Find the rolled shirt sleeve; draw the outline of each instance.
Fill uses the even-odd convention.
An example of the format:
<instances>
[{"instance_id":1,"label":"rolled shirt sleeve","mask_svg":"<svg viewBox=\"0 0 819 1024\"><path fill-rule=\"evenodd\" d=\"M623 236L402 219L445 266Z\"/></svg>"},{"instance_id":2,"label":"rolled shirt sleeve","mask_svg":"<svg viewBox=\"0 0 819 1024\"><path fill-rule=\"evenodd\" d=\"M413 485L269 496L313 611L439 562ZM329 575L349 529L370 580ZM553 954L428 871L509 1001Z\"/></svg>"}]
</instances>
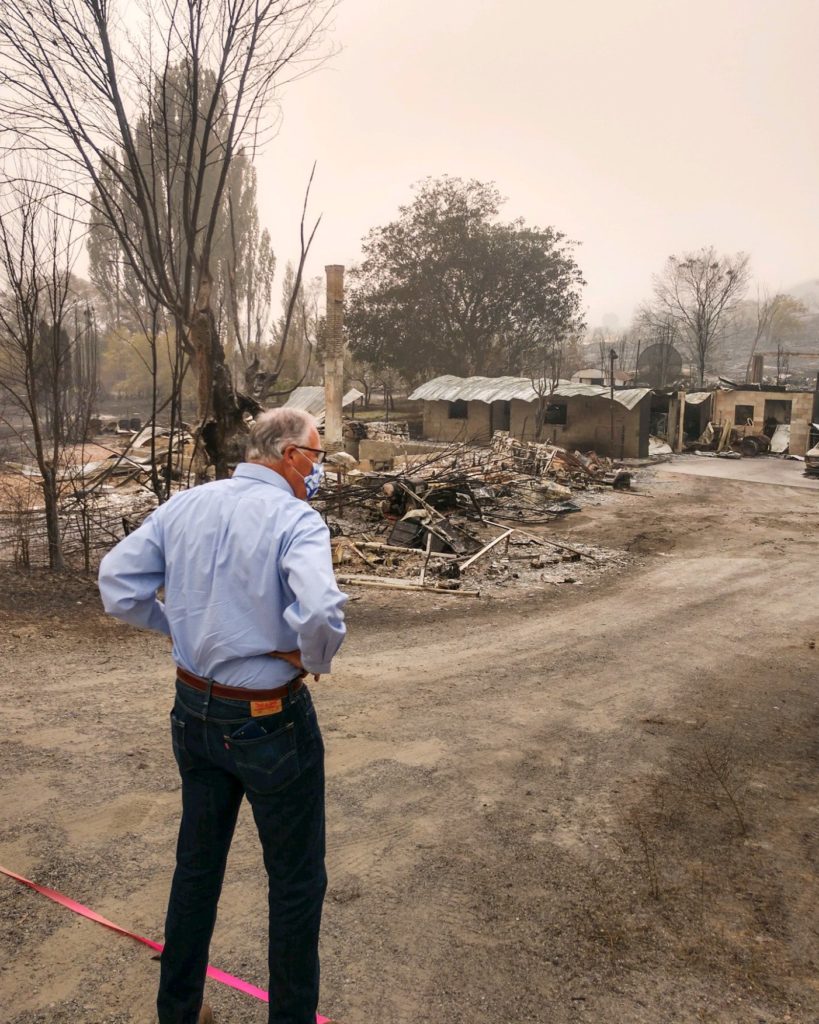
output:
<instances>
[{"instance_id":1,"label":"rolled shirt sleeve","mask_svg":"<svg viewBox=\"0 0 819 1024\"><path fill-rule=\"evenodd\" d=\"M99 572L99 587L103 605L106 612L134 626L151 629L170 635L170 629L163 604L157 597L157 591L165 583L165 561L159 517L155 511L138 529L123 539L102 560Z\"/></svg>"},{"instance_id":2,"label":"rolled shirt sleeve","mask_svg":"<svg viewBox=\"0 0 819 1024\"><path fill-rule=\"evenodd\" d=\"M317 513L311 511L296 527L281 557L280 570L295 599L284 611L285 622L296 633L303 666L310 674L326 674L330 672L332 659L342 644L346 633L343 610L348 598L338 589L333 571L329 531Z\"/></svg>"}]
</instances>

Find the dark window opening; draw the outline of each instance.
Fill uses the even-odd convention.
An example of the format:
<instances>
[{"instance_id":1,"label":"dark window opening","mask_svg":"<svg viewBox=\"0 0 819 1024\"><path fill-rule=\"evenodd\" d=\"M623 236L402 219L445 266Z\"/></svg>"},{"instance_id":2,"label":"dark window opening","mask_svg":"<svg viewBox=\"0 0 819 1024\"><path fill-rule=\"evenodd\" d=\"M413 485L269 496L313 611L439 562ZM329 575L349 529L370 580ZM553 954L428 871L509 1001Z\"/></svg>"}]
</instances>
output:
<instances>
[{"instance_id":1,"label":"dark window opening","mask_svg":"<svg viewBox=\"0 0 819 1024\"><path fill-rule=\"evenodd\" d=\"M567 403L550 403L546 405L544 422L548 424L559 425L567 425Z\"/></svg>"},{"instance_id":2,"label":"dark window opening","mask_svg":"<svg viewBox=\"0 0 819 1024\"><path fill-rule=\"evenodd\" d=\"M498 400L493 402L490 407L491 413L491 425L492 431L509 431L511 422L511 401Z\"/></svg>"},{"instance_id":3,"label":"dark window opening","mask_svg":"<svg viewBox=\"0 0 819 1024\"><path fill-rule=\"evenodd\" d=\"M753 422L754 416L754 405L743 405L737 404L735 407L735 412L734 425L746 425L749 420Z\"/></svg>"},{"instance_id":4,"label":"dark window opening","mask_svg":"<svg viewBox=\"0 0 819 1024\"><path fill-rule=\"evenodd\" d=\"M777 425L784 424L790 424L791 420L792 403L791 400L766 400L764 407L764 421L766 428L770 426L774 429Z\"/></svg>"},{"instance_id":5,"label":"dark window opening","mask_svg":"<svg viewBox=\"0 0 819 1024\"><path fill-rule=\"evenodd\" d=\"M468 419L468 403L463 400L458 400L449 403L448 416L449 419Z\"/></svg>"}]
</instances>

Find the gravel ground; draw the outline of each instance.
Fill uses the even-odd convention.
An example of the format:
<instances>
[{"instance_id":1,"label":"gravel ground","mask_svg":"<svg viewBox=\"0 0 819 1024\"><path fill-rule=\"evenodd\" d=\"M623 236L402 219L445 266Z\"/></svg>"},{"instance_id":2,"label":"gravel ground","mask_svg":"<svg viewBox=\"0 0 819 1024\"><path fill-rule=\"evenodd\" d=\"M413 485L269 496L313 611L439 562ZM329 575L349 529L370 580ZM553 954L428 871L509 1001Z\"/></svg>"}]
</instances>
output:
<instances>
[{"instance_id":1,"label":"gravel ground","mask_svg":"<svg viewBox=\"0 0 819 1024\"><path fill-rule=\"evenodd\" d=\"M708 1021L815 1024L819 1017L817 982L817 690L819 621L811 572L819 547L815 495L808 489L644 471L638 487L650 496L615 495L546 529L545 535L617 553L611 571L589 573L582 586L509 585L477 600L367 590L350 607L350 635L332 676L312 688L328 744L329 886L323 934L323 1011L350 1024L379 1020L416 1024ZM80 578L5 574L0 579L0 674L5 732L0 759L0 864L68 894L122 925L160 940L177 826L179 787L166 730L173 680L166 641L104 619L93 585ZM11 1024L152 1022L157 966L149 950L79 918L10 880L0 879L0 1019ZM232 849L211 962L264 987L265 877L251 818L244 808ZM222 1022L249 1024L267 1019L261 1003L210 983L208 995Z\"/></svg>"}]
</instances>

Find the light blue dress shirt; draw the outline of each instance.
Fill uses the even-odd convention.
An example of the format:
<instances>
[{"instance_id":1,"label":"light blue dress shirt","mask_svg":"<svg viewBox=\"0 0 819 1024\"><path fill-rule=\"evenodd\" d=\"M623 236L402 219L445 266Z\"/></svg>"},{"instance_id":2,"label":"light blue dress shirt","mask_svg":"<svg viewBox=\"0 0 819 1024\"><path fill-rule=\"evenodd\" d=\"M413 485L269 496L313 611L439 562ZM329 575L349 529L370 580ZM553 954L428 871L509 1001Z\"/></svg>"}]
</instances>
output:
<instances>
[{"instance_id":1,"label":"light blue dress shirt","mask_svg":"<svg viewBox=\"0 0 819 1024\"><path fill-rule=\"evenodd\" d=\"M336 587L328 529L317 512L295 496L283 476L256 463L241 463L232 478L185 490L154 511L146 521L105 556L100 566L99 585L105 611L133 625L170 634L176 663L194 674L228 685L265 689L280 685L294 676L294 668L282 659L269 657L269 652L299 649L307 672L327 674L345 635L343 607L348 598ZM157 598L157 589L165 587L164 603Z\"/></svg>"}]
</instances>

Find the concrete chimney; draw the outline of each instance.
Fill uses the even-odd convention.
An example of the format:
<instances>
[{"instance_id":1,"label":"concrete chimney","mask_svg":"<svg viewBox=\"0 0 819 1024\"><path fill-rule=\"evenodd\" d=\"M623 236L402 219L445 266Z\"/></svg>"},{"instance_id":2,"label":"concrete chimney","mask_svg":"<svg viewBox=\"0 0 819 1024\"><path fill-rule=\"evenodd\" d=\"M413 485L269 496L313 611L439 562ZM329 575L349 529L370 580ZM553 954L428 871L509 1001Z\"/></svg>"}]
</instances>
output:
<instances>
[{"instance_id":1,"label":"concrete chimney","mask_svg":"<svg viewBox=\"0 0 819 1024\"><path fill-rule=\"evenodd\" d=\"M339 451L342 446L343 359L344 355L343 324L343 287L344 265L329 265L325 267L326 277L326 306L325 359L324 375L325 385L325 402L324 447L330 451Z\"/></svg>"},{"instance_id":2,"label":"concrete chimney","mask_svg":"<svg viewBox=\"0 0 819 1024\"><path fill-rule=\"evenodd\" d=\"M755 354L752 361L751 382L761 384L763 380L764 368L764 356L761 354Z\"/></svg>"}]
</instances>

